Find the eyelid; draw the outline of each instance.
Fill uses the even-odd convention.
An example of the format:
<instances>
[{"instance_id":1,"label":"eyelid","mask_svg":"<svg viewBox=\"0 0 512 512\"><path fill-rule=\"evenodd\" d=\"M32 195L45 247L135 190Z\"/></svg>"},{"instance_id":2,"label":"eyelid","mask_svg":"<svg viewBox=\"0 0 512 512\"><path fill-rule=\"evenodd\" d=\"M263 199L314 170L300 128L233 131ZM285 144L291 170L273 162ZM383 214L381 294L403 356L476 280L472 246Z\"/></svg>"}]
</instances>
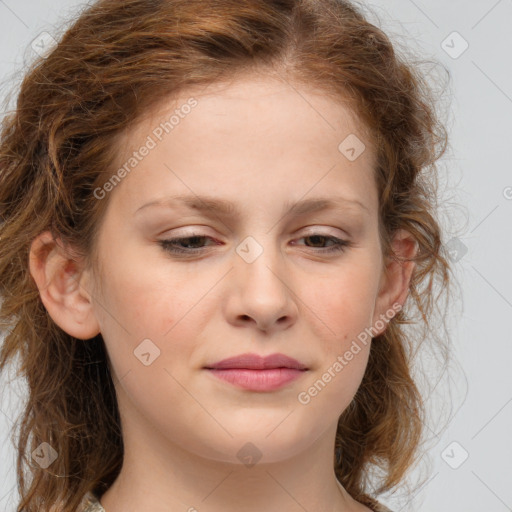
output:
<instances>
[{"instance_id":1,"label":"eyelid","mask_svg":"<svg viewBox=\"0 0 512 512\"><path fill-rule=\"evenodd\" d=\"M310 224L312 225L305 226L295 232L294 236L302 235L303 236L307 236L311 233L312 234L326 236L332 236L337 238L342 237L346 239L351 237L348 232L340 228L336 228L329 226L324 226L317 224ZM177 228L170 233L167 230L163 232L163 236L167 236L169 238L187 238L196 236L216 238L215 235L205 232L197 232L197 228L205 229L209 226L203 225L195 225L190 227L191 231L187 231L181 232L180 229L187 229L187 227ZM330 231L324 231L320 229L322 228L340 231L341 234ZM244 238L243 236L240 241Z\"/></svg>"},{"instance_id":2,"label":"eyelid","mask_svg":"<svg viewBox=\"0 0 512 512\"><path fill-rule=\"evenodd\" d=\"M158 242L162 249L168 253L171 257L180 258L186 258L200 256L209 252L208 247L219 245L217 240L209 235L193 232L193 233L176 236L165 239ZM303 246L307 249L309 248L312 252L326 257L331 256L340 255L353 245L352 242L344 237L341 238L334 235L310 228L310 230L292 241L293 245L296 245L296 240L318 237L323 238L334 245L326 247L313 247ZM194 248L187 248L179 247L179 243L184 240L189 240L194 238L205 239L213 243L206 246Z\"/></svg>"},{"instance_id":3,"label":"eyelid","mask_svg":"<svg viewBox=\"0 0 512 512\"><path fill-rule=\"evenodd\" d=\"M350 236L348 232L340 228L336 228L329 226L323 226L318 224L314 224L312 225L306 226L302 229L306 229L306 233L313 232L311 233L318 234L322 233L320 234L327 236L336 236L334 237L341 236L349 238L348 237ZM335 229L342 232L342 236L335 233L330 232L317 231L322 227L326 229Z\"/></svg>"}]
</instances>

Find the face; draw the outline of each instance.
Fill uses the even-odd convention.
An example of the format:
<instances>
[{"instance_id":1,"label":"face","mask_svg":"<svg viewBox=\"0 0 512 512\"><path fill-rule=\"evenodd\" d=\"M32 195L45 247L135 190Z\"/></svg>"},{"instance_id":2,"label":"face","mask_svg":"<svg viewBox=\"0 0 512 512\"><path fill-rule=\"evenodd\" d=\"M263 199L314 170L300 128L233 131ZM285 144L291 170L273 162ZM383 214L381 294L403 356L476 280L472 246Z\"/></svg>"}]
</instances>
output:
<instances>
[{"instance_id":1,"label":"face","mask_svg":"<svg viewBox=\"0 0 512 512\"><path fill-rule=\"evenodd\" d=\"M109 203L98 237L99 271L83 277L82 285L91 292L91 306L108 351L125 431L147 443L168 444L211 459L240 463L238 451L249 441L258 447L266 462L275 462L302 451L328 432L334 435L338 418L354 397L366 368L371 343L362 343L361 333L373 326L391 304L383 299L383 259L378 230L378 197L373 175L373 150L346 105L308 89L263 76L249 76L229 84L216 85L166 101L127 134L120 147L126 148L119 167L128 162L122 181L96 194ZM306 370L224 370L210 370L216 362L246 353L262 356L283 354L300 362ZM172 127L164 124L175 114Z\"/></svg>"}]
</instances>

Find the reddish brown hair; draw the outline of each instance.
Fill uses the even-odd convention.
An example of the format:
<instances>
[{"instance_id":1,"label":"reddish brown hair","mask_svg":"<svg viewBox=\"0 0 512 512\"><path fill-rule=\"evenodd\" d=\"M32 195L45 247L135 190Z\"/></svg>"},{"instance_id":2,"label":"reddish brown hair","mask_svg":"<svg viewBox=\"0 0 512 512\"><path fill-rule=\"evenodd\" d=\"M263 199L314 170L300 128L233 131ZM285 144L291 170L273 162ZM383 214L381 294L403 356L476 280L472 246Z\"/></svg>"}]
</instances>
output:
<instances>
[{"instance_id":1,"label":"reddish brown hair","mask_svg":"<svg viewBox=\"0 0 512 512\"><path fill-rule=\"evenodd\" d=\"M28 382L29 397L20 421L17 469L21 499L18 512L46 512L56 503L63 503L63 512L74 512L87 490L101 494L113 483L122 465L123 450L116 396L101 335L85 343L66 334L54 323L44 307L27 265L31 241L47 229L93 266L96 236L108 199L98 201L92 192L110 178L118 163L118 137L164 98L196 85L212 83L255 68L271 70L290 81L316 87L350 104L368 131L377 152L375 174L378 189L383 249L388 255L390 238L399 227L408 230L418 241L419 251L406 309L393 318L384 334L373 342L365 377L352 403L340 418L336 441L335 472L341 483L354 498L371 506L368 474L371 468L381 468L377 493L398 486L415 460L422 432L423 402L411 373L411 351L422 343L434 317L436 298L448 288L449 265L442 255L440 227L435 215L435 162L445 151L446 137L424 77L396 53L388 37L347 0L220 0L212 3L196 0L100 0L85 9L46 59L40 59L26 72L14 111L3 120L0 142L0 291L2 298L0 325L6 336L0 351L0 369L18 354L21 364L19 372ZM60 455L46 471L29 460L32 450L46 440ZM25 465L31 477L26 480Z\"/></svg>"}]
</instances>

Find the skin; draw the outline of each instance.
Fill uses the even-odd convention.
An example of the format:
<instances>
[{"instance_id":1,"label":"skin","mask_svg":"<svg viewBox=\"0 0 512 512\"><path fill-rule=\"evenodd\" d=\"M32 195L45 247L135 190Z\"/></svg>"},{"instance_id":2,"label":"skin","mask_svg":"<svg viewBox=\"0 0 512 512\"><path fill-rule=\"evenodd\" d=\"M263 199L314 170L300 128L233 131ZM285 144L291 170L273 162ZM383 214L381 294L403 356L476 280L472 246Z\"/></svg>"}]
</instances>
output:
<instances>
[{"instance_id":1,"label":"skin","mask_svg":"<svg viewBox=\"0 0 512 512\"><path fill-rule=\"evenodd\" d=\"M378 229L378 196L373 176L374 154L370 142L347 106L316 91L257 73L166 100L126 134L119 147L125 150L120 166L157 126L193 95L198 104L107 196L109 203L98 237L99 269L84 268L46 231L33 241L29 265L44 304L54 321L70 335L86 340L102 332L109 356L121 414L125 454L121 475L100 500L107 512L232 511L357 511L370 510L353 500L337 482L332 463L337 420L354 397L367 365L370 343L360 345L362 350L305 406L298 401L298 394L312 386L364 330L406 298L414 263L396 263L383 258ZM263 355L280 352L300 360L310 369L297 380L272 393L242 390L213 376L203 366L247 351ZM242 215L193 212L182 207L147 207L135 213L145 203L177 194L210 195L237 203ZM364 206L345 202L338 209L285 217L283 210L287 201L333 196L358 201ZM194 234L210 237L191 246L204 248L186 258L167 253L158 241ZM367 148L355 161L348 160L337 147L349 134L357 134ZM161 352L147 367L133 353L143 339L150 339ZM393 241L395 253L411 258L416 245L408 233L400 230ZM250 264L235 250L250 235L264 251ZM253 467L246 467L236 453L250 441L262 456ZM342 252L326 253L333 241L311 238L312 234L337 237L350 243Z\"/></svg>"}]
</instances>

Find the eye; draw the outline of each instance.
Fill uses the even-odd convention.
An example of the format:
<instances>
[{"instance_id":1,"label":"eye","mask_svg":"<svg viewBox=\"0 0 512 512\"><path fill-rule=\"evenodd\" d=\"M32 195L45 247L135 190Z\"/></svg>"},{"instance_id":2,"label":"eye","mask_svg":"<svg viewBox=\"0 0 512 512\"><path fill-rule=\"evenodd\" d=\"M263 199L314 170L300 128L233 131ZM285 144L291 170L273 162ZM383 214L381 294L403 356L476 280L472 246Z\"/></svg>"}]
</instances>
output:
<instances>
[{"instance_id":1,"label":"eye","mask_svg":"<svg viewBox=\"0 0 512 512\"><path fill-rule=\"evenodd\" d=\"M191 236L173 238L159 241L159 245L168 253L192 256L203 252L205 248L204 242L210 240L215 243L211 245L218 245L214 239L206 235L196 234L189 235ZM306 246L317 250L317 252L328 253L343 252L350 244L349 242L330 235L316 234L310 234L297 240L309 240L313 245ZM327 247L317 247L324 244L329 242L331 245Z\"/></svg>"},{"instance_id":2,"label":"eye","mask_svg":"<svg viewBox=\"0 0 512 512\"><path fill-rule=\"evenodd\" d=\"M320 234L310 234L306 236L299 239L300 240L312 240L314 245L319 243L321 244L326 242L324 241L329 241L333 243L329 248L321 247L319 248L321 252L326 253L336 252L340 252L344 251L346 247L350 245L348 241L343 240L333 236Z\"/></svg>"},{"instance_id":3,"label":"eye","mask_svg":"<svg viewBox=\"0 0 512 512\"><path fill-rule=\"evenodd\" d=\"M158 241L165 251L172 253L179 254L184 254L189 255L201 252L204 247L196 247L197 244L201 245L201 240L214 240L210 237L205 235L194 234L189 236L169 239Z\"/></svg>"}]
</instances>

